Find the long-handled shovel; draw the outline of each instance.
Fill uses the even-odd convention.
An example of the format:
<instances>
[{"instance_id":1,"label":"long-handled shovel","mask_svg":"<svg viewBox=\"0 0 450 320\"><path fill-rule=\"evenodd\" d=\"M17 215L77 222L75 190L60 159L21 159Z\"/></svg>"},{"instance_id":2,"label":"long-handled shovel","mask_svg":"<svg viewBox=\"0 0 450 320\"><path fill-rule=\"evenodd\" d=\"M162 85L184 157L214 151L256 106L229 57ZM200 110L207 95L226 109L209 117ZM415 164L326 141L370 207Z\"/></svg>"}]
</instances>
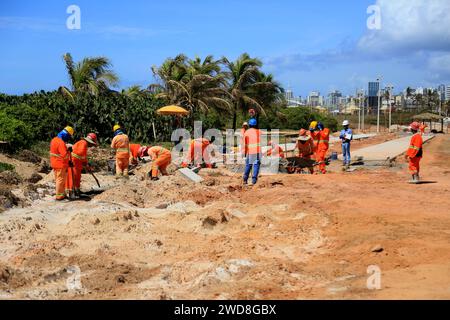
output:
<instances>
[{"instance_id":1,"label":"long-handled shovel","mask_svg":"<svg viewBox=\"0 0 450 320\"><path fill-rule=\"evenodd\" d=\"M100 189L101 189L101 185L100 185L99 181L90 168L86 170L92 175L92 176L95 180L99 188Z\"/></svg>"}]
</instances>

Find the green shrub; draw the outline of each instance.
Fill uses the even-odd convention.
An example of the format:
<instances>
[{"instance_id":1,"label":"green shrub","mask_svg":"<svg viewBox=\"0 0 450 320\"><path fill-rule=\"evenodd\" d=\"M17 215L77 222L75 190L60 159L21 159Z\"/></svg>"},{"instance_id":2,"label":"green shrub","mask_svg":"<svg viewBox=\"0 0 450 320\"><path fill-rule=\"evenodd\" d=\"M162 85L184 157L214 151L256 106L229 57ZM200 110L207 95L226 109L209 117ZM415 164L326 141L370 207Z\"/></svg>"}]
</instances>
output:
<instances>
[{"instance_id":1,"label":"green shrub","mask_svg":"<svg viewBox=\"0 0 450 320\"><path fill-rule=\"evenodd\" d=\"M0 162L0 173L6 171L14 171L15 169L16 168L12 165L7 163Z\"/></svg>"},{"instance_id":2,"label":"green shrub","mask_svg":"<svg viewBox=\"0 0 450 320\"><path fill-rule=\"evenodd\" d=\"M14 151L22 148L26 146L30 146L33 140L33 134L31 126L27 124L22 121L10 116L4 112L0 110L0 141L4 141L8 142L10 146Z\"/></svg>"}]
</instances>

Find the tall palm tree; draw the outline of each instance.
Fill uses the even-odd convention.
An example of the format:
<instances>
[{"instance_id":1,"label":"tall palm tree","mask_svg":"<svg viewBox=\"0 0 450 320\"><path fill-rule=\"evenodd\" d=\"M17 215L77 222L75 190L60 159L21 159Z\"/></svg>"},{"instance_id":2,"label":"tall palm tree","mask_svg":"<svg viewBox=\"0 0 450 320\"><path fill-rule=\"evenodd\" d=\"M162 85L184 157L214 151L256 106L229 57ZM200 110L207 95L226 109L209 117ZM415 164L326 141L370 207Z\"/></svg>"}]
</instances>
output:
<instances>
[{"instance_id":1,"label":"tall palm tree","mask_svg":"<svg viewBox=\"0 0 450 320\"><path fill-rule=\"evenodd\" d=\"M247 53L243 53L236 61L232 62L225 58L223 59L226 67L227 68L226 75L229 81L229 90L233 105L233 130L236 130L237 124L237 116L238 112L242 112L250 108L254 108L260 113L264 113L264 107L252 96L250 86L258 82L257 80L260 75L259 67L263 66L262 63L259 59L251 58Z\"/></svg>"},{"instance_id":2,"label":"tall palm tree","mask_svg":"<svg viewBox=\"0 0 450 320\"><path fill-rule=\"evenodd\" d=\"M73 99L79 93L88 93L93 95L97 95L101 92L109 91L111 86L116 86L119 80L117 75L111 70L112 65L109 59L105 57L99 57L85 58L81 61L74 63L73 59L70 53L66 53L63 57L69 77L71 89L63 86L59 87L59 91Z\"/></svg>"},{"instance_id":3,"label":"tall palm tree","mask_svg":"<svg viewBox=\"0 0 450 320\"><path fill-rule=\"evenodd\" d=\"M212 56L207 56L203 61L197 57L192 60L181 54L173 59L169 58L159 67L153 67L152 70L156 78L160 80L160 84L154 84L150 86L153 90L161 90L157 97L166 99L170 103L177 104L191 110L192 117L198 112L207 112L211 108L217 110L227 110L231 107L228 98L228 93L226 89L226 80L224 76L221 72L220 64L222 60L214 60Z\"/></svg>"},{"instance_id":4,"label":"tall palm tree","mask_svg":"<svg viewBox=\"0 0 450 320\"><path fill-rule=\"evenodd\" d=\"M145 96L148 92L147 90L143 90L140 85L134 85L122 90L121 93L126 96L132 98L140 97Z\"/></svg>"}]
</instances>

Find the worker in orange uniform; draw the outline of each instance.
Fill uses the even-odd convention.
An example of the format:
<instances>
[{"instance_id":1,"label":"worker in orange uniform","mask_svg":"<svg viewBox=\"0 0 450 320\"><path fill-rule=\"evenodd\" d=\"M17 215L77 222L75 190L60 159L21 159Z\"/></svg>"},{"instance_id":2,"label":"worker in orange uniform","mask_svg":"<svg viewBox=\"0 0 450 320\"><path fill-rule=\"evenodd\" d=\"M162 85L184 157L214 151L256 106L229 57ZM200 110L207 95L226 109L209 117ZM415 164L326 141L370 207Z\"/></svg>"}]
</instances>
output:
<instances>
[{"instance_id":1,"label":"worker in orange uniform","mask_svg":"<svg viewBox=\"0 0 450 320\"><path fill-rule=\"evenodd\" d=\"M314 153L314 146L313 141L307 130L303 129L301 129L299 133L299 137L297 138L296 149L297 151L298 149L298 157L309 160ZM311 174L315 173L314 172L314 168L310 167L308 168Z\"/></svg>"},{"instance_id":2,"label":"worker in orange uniform","mask_svg":"<svg viewBox=\"0 0 450 320\"><path fill-rule=\"evenodd\" d=\"M281 146L277 144L272 141L269 141L268 146L270 146L270 148L267 152L267 156L272 156L282 158L284 159L285 157L284 152Z\"/></svg>"},{"instance_id":3,"label":"worker in orange uniform","mask_svg":"<svg viewBox=\"0 0 450 320\"><path fill-rule=\"evenodd\" d=\"M257 182L260 168L261 160L261 135L260 131L257 127L257 120L253 118L249 120L249 129L245 132L244 137L243 155L246 159L246 164L243 179L244 184L247 184L250 173L252 170L252 183L254 186Z\"/></svg>"},{"instance_id":4,"label":"worker in orange uniform","mask_svg":"<svg viewBox=\"0 0 450 320\"><path fill-rule=\"evenodd\" d=\"M130 151L129 158L129 163L133 165L137 165L140 157L139 156L139 152L142 146L139 144L130 144L129 147Z\"/></svg>"},{"instance_id":5,"label":"worker in orange uniform","mask_svg":"<svg viewBox=\"0 0 450 320\"><path fill-rule=\"evenodd\" d=\"M423 122L422 121L419 127L421 135L424 135L425 134L425 130L428 126Z\"/></svg>"},{"instance_id":6,"label":"worker in orange uniform","mask_svg":"<svg viewBox=\"0 0 450 320\"><path fill-rule=\"evenodd\" d=\"M324 127L324 125L320 122L318 122L316 128L310 127L311 135L315 141L316 144L315 159L319 164L319 172L326 175L326 165L325 160L326 154L329 148L329 137L330 133L329 129Z\"/></svg>"},{"instance_id":7,"label":"worker in orange uniform","mask_svg":"<svg viewBox=\"0 0 450 320\"><path fill-rule=\"evenodd\" d=\"M167 171L167 167L171 162L171 152L167 149L160 146L154 146L149 148L144 152L149 155L152 161L152 165L150 174L151 180L158 180L159 171L163 175L168 175Z\"/></svg>"},{"instance_id":8,"label":"worker in orange uniform","mask_svg":"<svg viewBox=\"0 0 450 320\"><path fill-rule=\"evenodd\" d=\"M70 199L79 198L81 191L80 193L81 176L83 167L85 167L89 170L91 170L88 164L87 154L88 148L97 146L97 135L94 133L89 133L86 137L75 143L72 148L71 156L72 162L69 166L68 172L66 180L66 194L68 194Z\"/></svg>"},{"instance_id":9,"label":"worker in orange uniform","mask_svg":"<svg viewBox=\"0 0 450 320\"><path fill-rule=\"evenodd\" d=\"M312 121L310 125L309 131L307 131L307 133L311 138L313 145L313 154L315 155L317 150L319 137L319 132L317 129L318 122L316 121Z\"/></svg>"},{"instance_id":10,"label":"worker in orange uniform","mask_svg":"<svg viewBox=\"0 0 450 320\"><path fill-rule=\"evenodd\" d=\"M73 128L67 125L62 131L58 133L57 137L52 139L50 145L50 160L51 166L54 172L56 189L55 196L58 201L66 199L65 189L65 185L68 167L69 167L69 150L66 145L73 136L74 132Z\"/></svg>"},{"instance_id":11,"label":"worker in orange uniform","mask_svg":"<svg viewBox=\"0 0 450 320\"><path fill-rule=\"evenodd\" d=\"M116 150L116 178L123 176L128 179L129 156L130 152L129 147L129 139L127 135L123 133L122 128L118 125L113 126L114 136L110 147Z\"/></svg>"},{"instance_id":12,"label":"worker in orange uniform","mask_svg":"<svg viewBox=\"0 0 450 320\"><path fill-rule=\"evenodd\" d=\"M197 167L201 167L204 163L207 168L212 168L213 166L208 154L207 149L211 143L208 139L202 137L192 140L189 147L186 160L182 162L181 166L186 168L189 164L193 163Z\"/></svg>"},{"instance_id":13,"label":"worker in orange uniform","mask_svg":"<svg viewBox=\"0 0 450 320\"><path fill-rule=\"evenodd\" d=\"M410 129L413 134L411 139L410 144L405 156L406 159L409 160L409 170L412 176L412 182L417 184L420 180L419 174L420 170L420 161L423 156L423 142L422 135L418 132L420 129L420 125L417 121L410 124Z\"/></svg>"}]
</instances>

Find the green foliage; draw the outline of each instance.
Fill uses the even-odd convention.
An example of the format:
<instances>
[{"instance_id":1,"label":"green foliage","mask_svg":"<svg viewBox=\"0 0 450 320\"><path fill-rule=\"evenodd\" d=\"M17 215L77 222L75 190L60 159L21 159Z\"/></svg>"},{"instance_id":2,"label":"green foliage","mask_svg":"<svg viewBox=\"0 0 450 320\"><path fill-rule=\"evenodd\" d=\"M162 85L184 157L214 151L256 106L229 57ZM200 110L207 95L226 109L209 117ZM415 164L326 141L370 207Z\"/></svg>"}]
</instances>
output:
<instances>
[{"instance_id":1,"label":"green foliage","mask_svg":"<svg viewBox=\"0 0 450 320\"><path fill-rule=\"evenodd\" d=\"M14 171L15 169L16 168L12 165L7 163L0 162L0 173L6 171Z\"/></svg>"},{"instance_id":2,"label":"green foliage","mask_svg":"<svg viewBox=\"0 0 450 320\"><path fill-rule=\"evenodd\" d=\"M24 147L29 145L33 140L33 134L31 126L27 124L20 120L14 118L10 116L3 111L0 111L0 141L4 141L8 142L11 148L16 149L20 149Z\"/></svg>"},{"instance_id":3,"label":"green foliage","mask_svg":"<svg viewBox=\"0 0 450 320\"><path fill-rule=\"evenodd\" d=\"M320 113L316 112L312 112L308 109L302 108L282 108L277 112L271 112L267 114L267 117L260 117L260 127L270 129L285 129L298 130L302 128L308 129L311 121L318 121L323 123L325 127L329 128L332 132L337 131L338 125L337 121L332 117L325 114Z\"/></svg>"}]
</instances>

